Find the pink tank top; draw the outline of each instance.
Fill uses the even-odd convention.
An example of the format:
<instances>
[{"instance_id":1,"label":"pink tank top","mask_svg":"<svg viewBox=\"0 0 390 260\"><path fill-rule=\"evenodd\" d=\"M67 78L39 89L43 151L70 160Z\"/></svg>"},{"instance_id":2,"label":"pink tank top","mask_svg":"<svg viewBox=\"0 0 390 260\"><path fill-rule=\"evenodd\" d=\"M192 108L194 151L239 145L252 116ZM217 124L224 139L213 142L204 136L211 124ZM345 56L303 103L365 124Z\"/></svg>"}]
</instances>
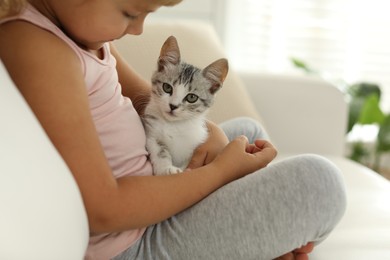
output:
<instances>
[{"instance_id":1,"label":"pink tank top","mask_svg":"<svg viewBox=\"0 0 390 260\"><path fill-rule=\"evenodd\" d=\"M103 47L104 58L101 60L92 54L82 49L68 37L54 24L32 6L28 4L27 9L17 16L5 19L0 21L2 23L12 20L24 20L42 28L54 34L60 38L70 46L78 56L82 65L87 90L91 113L106 156L116 178L132 175L151 175L152 171L151 165L147 159L147 152L145 148L146 139L144 130L140 119L129 98L122 96L116 68L116 59L111 55L108 42ZM90 237L89 245L86 254L85 259L109 259L117 255L129 247L141 237L145 229L138 229L117 233L113 233Z\"/></svg>"}]
</instances>

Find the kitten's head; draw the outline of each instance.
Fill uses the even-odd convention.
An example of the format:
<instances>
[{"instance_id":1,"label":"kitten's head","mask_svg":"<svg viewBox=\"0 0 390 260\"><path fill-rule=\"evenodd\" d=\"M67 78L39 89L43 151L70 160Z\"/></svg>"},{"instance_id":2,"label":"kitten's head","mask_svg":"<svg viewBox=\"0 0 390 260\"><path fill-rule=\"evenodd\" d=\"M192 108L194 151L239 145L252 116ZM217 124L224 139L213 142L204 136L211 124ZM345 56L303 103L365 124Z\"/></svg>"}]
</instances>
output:
<instances>
[{"instance_id":1,"label":"kitten's head","mask_svg":"<svg viewBox=\"0 0 390 260\"><path fill-rule=\"evenodd\" d=\"M155 102L162 115L166 120L173 121L184 120L192 118L205 113L208 108L213 104L215 94L222 86L228 71L228 63L226 59L220 59L214 62L202 70L194 66L181 61L179 48L175 37L171 36L165 41L162 47L158 61L158 68L152 77L152 93L151 102Z\"/></svg>"}]
</instances>

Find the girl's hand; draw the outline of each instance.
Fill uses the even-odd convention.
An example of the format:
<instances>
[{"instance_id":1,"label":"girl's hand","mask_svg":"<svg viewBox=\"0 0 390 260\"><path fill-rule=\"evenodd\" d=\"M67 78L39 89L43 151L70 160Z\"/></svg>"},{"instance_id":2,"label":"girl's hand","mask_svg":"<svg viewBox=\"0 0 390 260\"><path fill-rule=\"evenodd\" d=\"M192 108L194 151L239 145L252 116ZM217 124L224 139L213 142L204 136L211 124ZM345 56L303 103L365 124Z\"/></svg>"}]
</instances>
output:
<instances>
[{"instance_id":1,"label":"girl's hand","mask_svg":"<svg viewBox=\"0 0 390 260\"><path fill-rule=\"evenodd\" d=\"M208 137L205 143L201 144L194 152L191 160L186 169L194 169L208 164L215 159L218 154L222 151L229 142L228 138L222 130L215 124L207 120L208 133Z\"/></svg>"},{"instance_id":2,"label":"girl's hand","mask_svg":"<svg viewBox=\"0 0 390 260\"><path fill-rule=\"evenodd\" d=\"M257 170L265 167L275 158L277 154L276 150L272 144L265 140L256 140L254 144L249 144L248 139L244 136L240 136L228 144L218 157L216 158L214 162L217 168L221 168L226 176L226 177L230 178L230 181L244 176Z\"/></svg>"}]
</instances>

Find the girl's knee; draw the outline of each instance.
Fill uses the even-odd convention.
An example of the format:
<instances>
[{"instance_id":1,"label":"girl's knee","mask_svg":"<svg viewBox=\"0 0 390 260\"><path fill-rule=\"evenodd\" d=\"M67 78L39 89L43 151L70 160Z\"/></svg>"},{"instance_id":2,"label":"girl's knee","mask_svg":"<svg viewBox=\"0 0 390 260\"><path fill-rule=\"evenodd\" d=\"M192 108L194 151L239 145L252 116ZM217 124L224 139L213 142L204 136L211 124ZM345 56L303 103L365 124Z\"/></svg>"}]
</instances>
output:
<instances>
[{"instance_id":1,"label":"girl's knee","mask_svg":"<svg viewBox=\"0 0 390 260\"><path fill-rule=\"evenodd\" d=\"M316 187L315 187L321 195L320 195L324 205L329 211L333 213L335 224L340 220L344 213L346 209L346 193L345 189L344 182L341 171L334 163L327 159L321 156L312 154L308 154L306 155L301 155L300 158L301 162L304 166L304 170L308 172L308 177L314 178L313 182Z\"/></svg>"},{"instance_id":2,"label":"girl's knee","mask_svg":"<svg viewBox=\"0 0 390 260\"><path fill-rule=\"evenodd\" d=\"M260 122L248 117L242 117L241 120L243 121L243 125L245 125L248 129L251 134L251 141L254 142L254 140L259 139L269 139L269 137L266 131L262 125L261 126Z\"/></svg>"},{"instance_id":3,"label":"girl's knee","mask_svg":"<svg viewBox=\"0 0 390 260\"><path fill-rule=\"evenodd\" d=\"M248 137L249 142L253 143L255 139L269 139L267 132L265 130L259 122L251 118L247 117L238 117L225 122L221 124L222 129L223 129L228 136L230 140L231 140L240 135L244 135Z\"/></svg>"}]
</instances>

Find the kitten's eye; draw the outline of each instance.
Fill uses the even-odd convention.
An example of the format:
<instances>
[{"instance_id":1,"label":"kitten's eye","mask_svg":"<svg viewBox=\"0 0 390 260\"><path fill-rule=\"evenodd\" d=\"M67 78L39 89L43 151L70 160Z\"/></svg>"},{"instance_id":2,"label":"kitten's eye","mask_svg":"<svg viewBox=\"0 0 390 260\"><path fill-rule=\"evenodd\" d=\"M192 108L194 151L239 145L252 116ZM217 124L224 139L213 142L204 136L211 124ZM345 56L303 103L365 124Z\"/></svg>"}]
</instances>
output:
<instances>
[{"instance_id":1,"label":"kitten's eye","mask_svg":"<svg viewBox=\"0 0 390 260\"><path fill-rule=\"evenodd\" d=\"M163 90L164 92L169 94L172 95L173 88L172 87L172 86L167 83L163 83Z\"/></svg>"},{"instance_id":2,"label":"kitten's eye","mask_svg":"<svg viewBox=\"0 0 390 260\"><path fill-rule=\"evenodd\" d=\"M190 103L194 103L198 100L198 96L194 94L188 94L185 98L186 101Z\"/></svg>"}]
</instances>

